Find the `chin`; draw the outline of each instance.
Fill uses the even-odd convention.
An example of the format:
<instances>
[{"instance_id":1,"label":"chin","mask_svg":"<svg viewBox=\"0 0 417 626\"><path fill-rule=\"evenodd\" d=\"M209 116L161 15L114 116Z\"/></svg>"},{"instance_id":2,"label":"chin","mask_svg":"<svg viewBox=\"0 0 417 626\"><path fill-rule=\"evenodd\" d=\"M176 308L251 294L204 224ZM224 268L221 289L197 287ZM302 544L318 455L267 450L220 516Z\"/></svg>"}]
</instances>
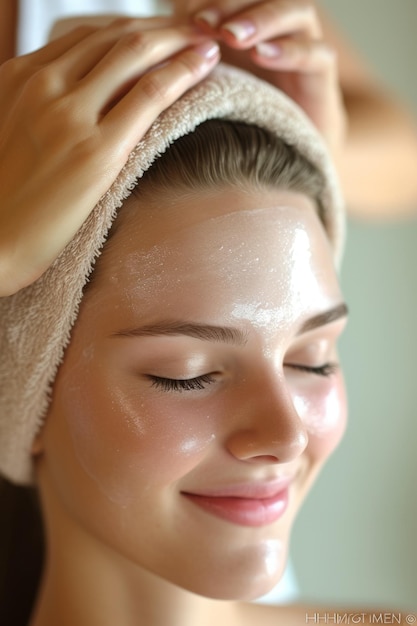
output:
<instances>
[{"instance_id":1,"label":"chin","mask_svg":"<svg viewBox=\"0 0 417 626\"><path fill-rule=\"evenodd\" d=\"M284 574L287 558L287 543L280 540L272 539L257 547L251 546L244 547L235 555L224 554L224 558L195 558L194 566L188 571L183 571L181 577L173 576L170 581L184 589L198 595L218 600L241 601L249 601L254 600L268 593L278 584ZM195 572L195 565L202 565Z\"/></svg>"}]
</instances>

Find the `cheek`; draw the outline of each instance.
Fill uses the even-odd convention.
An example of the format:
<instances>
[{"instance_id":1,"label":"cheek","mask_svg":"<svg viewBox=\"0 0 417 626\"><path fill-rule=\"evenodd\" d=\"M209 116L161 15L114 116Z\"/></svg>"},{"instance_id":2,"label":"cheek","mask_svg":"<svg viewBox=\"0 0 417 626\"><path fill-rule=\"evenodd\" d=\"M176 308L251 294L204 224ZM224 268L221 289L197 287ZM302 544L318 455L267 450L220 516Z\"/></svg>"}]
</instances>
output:
<instances>
[{"instance_id":1,"label":"cheek","mask_svg":"<svg viewBox=\"0 0 417 626\"><path fill-rule=\"evenodd\" d=\"M347 403L344 383L342 375L338 373L315 384L313 378L312 385L308 385L304 388L298 388L293 395L294 405L308 432L309 439L308 448L308 454L313 461L319 463L325 461L338 445L346 428L347 416Z\"/></svg>"},{"instance_id":2,"label":"cheek","mask_svg":"<svg viewBox=\"0 0 417 626\"><path fill-rule=\"evenodd\" d=\"M122 505L127 505L142 495L147 486L168 486L180 478L200 461L214 437L211 420L202 409L197 406L193 410L181 411L182 403L169 395L143 388L147 383L140 382L133 376L122 375L119 371L101 367L98 359L88 363L80 363L77 367L65 369L60 376L56 391L56 400L60 412L64 417L72 445L74 461L98 486L100 491L112 501Z\"/></svg>"}]
</instances>

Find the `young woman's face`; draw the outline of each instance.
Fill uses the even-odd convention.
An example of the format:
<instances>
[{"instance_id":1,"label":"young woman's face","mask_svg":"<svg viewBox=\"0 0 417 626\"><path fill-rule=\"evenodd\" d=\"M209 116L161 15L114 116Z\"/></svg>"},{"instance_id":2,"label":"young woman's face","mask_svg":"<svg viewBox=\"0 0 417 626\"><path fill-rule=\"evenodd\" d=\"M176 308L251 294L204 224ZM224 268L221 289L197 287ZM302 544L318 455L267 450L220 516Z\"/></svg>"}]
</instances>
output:
<instances>
[{"instance_id":1,"label":"young woman's face","mask_svg":"<svg viewBox=\"0 0 417 626\"><path fill-rule=\"evenodd\" d=\"M283 570L293 518L317 473L342 436L346 418L343 378L337 364L336 342L344 324L345 311L326 236L310 201L300 194L278 191L225 190L139 205L136 198L129 198L121 223L99 261L94 283L84 298L70 344L55 383L53 399L40 442L39 476L50 501L72 524L139 566L139 571L150 572L193 592L219 598L252 598L267 592L278 580Z\"/></svg>"}]
</instances>

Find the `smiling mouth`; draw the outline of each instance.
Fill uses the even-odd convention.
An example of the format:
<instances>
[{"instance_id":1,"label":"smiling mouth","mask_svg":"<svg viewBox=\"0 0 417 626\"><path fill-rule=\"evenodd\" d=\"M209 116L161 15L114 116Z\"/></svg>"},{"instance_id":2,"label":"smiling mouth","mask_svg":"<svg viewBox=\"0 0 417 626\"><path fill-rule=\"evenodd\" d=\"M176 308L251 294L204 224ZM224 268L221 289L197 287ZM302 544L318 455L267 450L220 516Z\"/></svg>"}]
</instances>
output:
<instances>
[{"instance_id":1,"label":"smiling mouth","mask_svg":"<svg viewBox=\"0 0 417 626\"><path fill-rule=\"evenodd\" d=\"M287 508L289 499L289 488L286 486L278 492L267 497L214 496L210 495L200 495L191 493L181 492L190 502L204 510L208 513L232 523L239 525L253 527L259 527L271 524L279 519L285 512Z\"/></svg>"}]
</instances>

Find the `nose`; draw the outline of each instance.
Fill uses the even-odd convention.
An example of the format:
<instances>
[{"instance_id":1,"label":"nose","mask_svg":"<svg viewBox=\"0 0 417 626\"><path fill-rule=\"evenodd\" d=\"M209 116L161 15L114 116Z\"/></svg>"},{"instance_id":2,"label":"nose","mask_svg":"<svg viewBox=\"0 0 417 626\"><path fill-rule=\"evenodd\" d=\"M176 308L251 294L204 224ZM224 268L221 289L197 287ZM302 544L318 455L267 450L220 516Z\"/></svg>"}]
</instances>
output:
<instances>
[{"instance_id":1,"label":"nose","mask_svg":"<svg viewBox=\"0 0 417 626\"><path fill-rule=\"evenodd\" d=\"M275 377L267 383L263 379L261 384L254 384L252 388L246 386L245 391L241 393L233 411L234 416L232 429L229 433L226 444L229 453L239 460L248 462L287 463L299 457L305 449L308 443L308 433L294 406L283 374L279 378Z\"/></svg>"}]
</instances>

